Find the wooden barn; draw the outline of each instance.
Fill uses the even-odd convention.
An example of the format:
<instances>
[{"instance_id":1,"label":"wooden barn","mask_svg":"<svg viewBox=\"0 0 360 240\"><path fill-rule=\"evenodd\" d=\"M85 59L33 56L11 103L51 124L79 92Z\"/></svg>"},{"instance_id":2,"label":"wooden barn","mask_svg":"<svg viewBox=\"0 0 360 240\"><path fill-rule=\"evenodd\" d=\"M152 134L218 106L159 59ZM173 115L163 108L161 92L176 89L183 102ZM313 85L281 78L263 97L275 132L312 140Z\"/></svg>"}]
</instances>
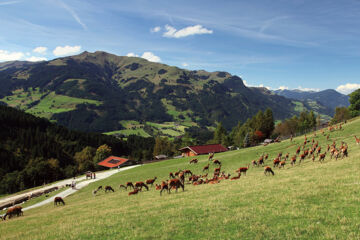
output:
<instances>
[{"instance_id":1,"label":"wooden barn","mask_svg":"<svg viewBox=\"0 0 360 240\"><path fill-rule=\"evenodd\" d=\"M209 144L207 145L189 146L179 149L182 153L182 156L193 156L212 153L224 152L229 150L220 144Z\"/></svg>"}]
</instances>

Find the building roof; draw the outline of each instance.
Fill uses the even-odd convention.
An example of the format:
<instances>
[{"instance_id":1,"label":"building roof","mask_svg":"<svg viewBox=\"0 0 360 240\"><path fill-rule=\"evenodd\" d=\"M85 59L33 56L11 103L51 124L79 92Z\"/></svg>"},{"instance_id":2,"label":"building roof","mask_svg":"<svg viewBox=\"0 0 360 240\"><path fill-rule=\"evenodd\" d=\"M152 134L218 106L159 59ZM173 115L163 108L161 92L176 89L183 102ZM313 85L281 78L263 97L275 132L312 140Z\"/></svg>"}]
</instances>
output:
<instances>
[{"instance_id":1,"label":"building roof","mask_svg":"<svg viewBox=\"0 0 360 240\"><path fill-rule=\"evenodd\" d=\"M189 146L179 149L181 151L189 150L197 154L206 154L211 153L224 152L229 150L220 144L208 144L208 145L190 146Z\"/></svg>"},{"instance_id":2,"label":"building roof","mask_svg":"<svg viewBox=\"0 0 360 240\"><path fill-rule=\"evenodd\" d=\"M129 160L127 159L114 156L111 156L102 161L98 163L98 165L108 167L110 168L119 166Z\"/></svg>"}]
</instances>

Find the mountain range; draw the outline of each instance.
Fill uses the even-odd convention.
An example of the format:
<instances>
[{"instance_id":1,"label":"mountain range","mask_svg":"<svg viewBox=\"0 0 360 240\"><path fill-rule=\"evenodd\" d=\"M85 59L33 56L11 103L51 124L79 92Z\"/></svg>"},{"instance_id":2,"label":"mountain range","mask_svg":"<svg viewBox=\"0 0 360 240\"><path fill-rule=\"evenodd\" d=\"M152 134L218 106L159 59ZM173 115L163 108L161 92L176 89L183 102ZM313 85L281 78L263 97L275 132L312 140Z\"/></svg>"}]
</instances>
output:
<instances>
[{"instance_id":1,"label":"mountain range","mask_svg":"<svg viewBox=\"0 0 360 240\"><path fill-rule=\"evenodd\" d=\"M214 126L216 122L221 122L228 129L236 125L239 120L243 122L261 110L272 108L275 119L285 119L302 110L312 109L321 114L327 114L329 109L316 100L316 104L310 105L304 100L289 99L274 93L264 88L246 87L240 77L224 72L207 72L203 70L191 71L158 63L150 62L142 58L134 57L118 56L104 52L98 51L93 53L85 52L78 55L34 63L22 61L0 63L0 101L9 106L15 107L38 116L45 117L72 129L97 132L107 132L119 130L126 128L130 121L134 121L139 125L129 125L133 128L149 123L156 124L171 122L185 127L194 126L205 127Z\"/></svg>"},{"instance_id":2,"label":"mountain range","mask_svg":"<svg viewBox=\"0 0 360 240\"><path fill-rule=\"evenodd\" d=\"M335 111L334 111L336 107L347 107L350 105L349 100L349 96L340 93L335 90L331 89L327 89L322 91L302 91L297 89L291 90L283 89L285 90L275 90L274 93L287 98L292 99L298 100L303 102L311 104L311 102L315 102L319 105L323 106L327 108L328 115L333 116Z\"/></svg>"}]
</instances>

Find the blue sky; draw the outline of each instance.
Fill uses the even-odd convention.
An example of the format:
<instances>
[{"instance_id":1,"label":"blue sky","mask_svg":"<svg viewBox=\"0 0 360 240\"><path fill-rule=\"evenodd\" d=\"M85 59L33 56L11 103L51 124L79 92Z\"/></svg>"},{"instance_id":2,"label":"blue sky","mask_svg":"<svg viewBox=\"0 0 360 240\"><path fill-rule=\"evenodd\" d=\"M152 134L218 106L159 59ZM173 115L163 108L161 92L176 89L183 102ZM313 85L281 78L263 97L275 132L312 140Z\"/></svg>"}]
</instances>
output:
<instances>
[{"instance_id":1,"label":"blue sky","mask_svg":"<svg viewBox=\"0 0 360 240\"><path fill-rule=\"evenodd\" d=\"M206 0L202 1L136 0L127 1L117 0L81 0L0 0L0 62L12 60L48 60L59 57L77 54L85 50L90 52L101 50L120 55L139 56L151 60L188 69L203 69L209 71L226 71L242 77L248 86L263 86L275 89L280 88L323 89L332 88L344 93L348 93L360 87L360 1L355 0L331 1L284 0L272 1L263 0L259 1L218 1Z\"/></svg>"}]
</instances>

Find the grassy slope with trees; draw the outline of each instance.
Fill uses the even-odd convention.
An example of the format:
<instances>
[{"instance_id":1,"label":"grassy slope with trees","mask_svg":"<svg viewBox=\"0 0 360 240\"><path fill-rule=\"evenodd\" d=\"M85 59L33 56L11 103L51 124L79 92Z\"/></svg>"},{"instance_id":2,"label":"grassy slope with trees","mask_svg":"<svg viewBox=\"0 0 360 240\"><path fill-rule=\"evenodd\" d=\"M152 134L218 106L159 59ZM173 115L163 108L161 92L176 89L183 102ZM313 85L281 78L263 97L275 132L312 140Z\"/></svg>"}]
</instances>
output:
<instances>
[{"instance_id":1,"label":"grassy slope with trees","mask_svg":"<svg viewBox=\"0 0 360 240\"><path fill-rule=\"evenodd\" d=\"M284 169L274 169L276 176L264 176L262 167L251 168L246 175L235 181L225 180L216 185L185 186L185 192L166 194L160 197L158 191L153 189L129 197L126 191L118 189L118 185L130 181L141 181L156 176L160 179L168 179L168 173L183 169L190 169L197 174L202 173L202 167L207 164L207 156L200 156L198 165L189 165L190 158L169 160L150 164L117 174L105 180L92 184L66 199L66 206L62 207L45 206L25 212L24 216L0 223L1 237L5 239L105 239L257 239L360 239L359 229L360 225L358 174L360 167L357 160L360 156L360 147L355 144L354 134L360 134L360 117L343 125L343 129L331 132L329 141L319 131L314 139L324 149L335 140L338 147L343 140L349 147L349 158L335 160L326 155L325 163L313 162L308 158L301 164L293 167L288 163ZM222 169L235 175L234 170L246 165L264 153L269 153L269 160L265 163L271 165L273 159L280 152L293 154L298 145L303 143L305 137L299 136L292 143L288 140L279 143L216 154L215 158L223 162ZM101 193L95 197L90 192L99 185L110 185L116 188L116 193ZM307 139L312 141L313 133Z\"/></svg>"},{"instance_id":2,"label":"grassy slope with trees","mask_svg":"<svg viewBox=\"0 0 360 240\"><path fill-rule=\"evenodd\" d=\"M263 88L249 88L244 85L242 79L225 72L190 71L162 64L150 62L142 58L130 57L122 57L103 52L89 53L85 52L75 56L61 58L50 61L28 64L24 62L14 62L0 65L0 95L1 101L40 116L45 116L69 128L85 131L106 132L118 131L125 128L121 122L133 120L155 123L174 122L181 126L197 126L201 127L210 126L214 127L216 122L222 122L224 126L228 130L235 126L239 120L243 122L254 115L260 110L264 111L269 107L273 110L274 118L279 119L290 117L296 112L294 103L290 100L274 94ZM171 136L178 134L173 131L159 131L165 135ZM63 98L67 98L68 105L64 105ZM48 101L48 94L52 95L52 101ZM158 132L152 127L154 135Z\"/></svg>"}]
</instances>

